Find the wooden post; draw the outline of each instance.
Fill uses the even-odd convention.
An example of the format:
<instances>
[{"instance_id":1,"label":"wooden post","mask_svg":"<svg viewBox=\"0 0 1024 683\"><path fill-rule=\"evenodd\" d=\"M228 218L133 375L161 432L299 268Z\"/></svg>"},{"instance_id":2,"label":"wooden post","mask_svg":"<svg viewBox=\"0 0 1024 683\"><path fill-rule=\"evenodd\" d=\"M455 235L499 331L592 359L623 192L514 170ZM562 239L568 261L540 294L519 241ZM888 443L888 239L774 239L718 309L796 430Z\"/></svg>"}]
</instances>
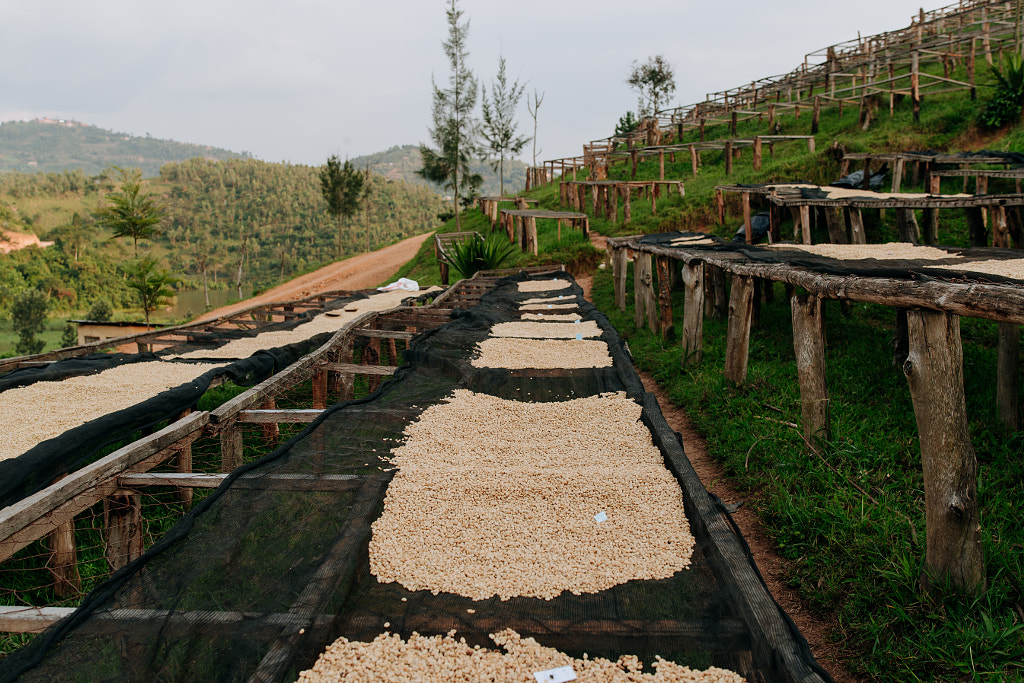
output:
<instances>
[{"instance_id":1,"label":"wooden post","mask_svg":"<svg viewBox=\"0 0 1024 683\"><path fill-rule=\"evenodd\" d=\"M705 268L707 295L705 299L705 316L720 320L725 319L728 311L728 306L726 292L726 277L724 269L707 264Z\"/></svg>"},{"instance_id":2,"label":"wooden post","mask_svg":"<svg viewBox=\"0 0 1024 683\"><path fill-rule=\"evenodd\" d=\"M628 183L624 183L620 186L623 194L624 204L623 210L624 214L624 224L628 225L631 221L631 188Z\"/></svg>"},{"instance_id":3,"label":"wooden post","mask_svg":"<svg viewBox=\"0 0 1024 683\"><path fill-rule=\"evenodd\" d=\"M354 399L354 373L343 372L339 374L339 401L348 401ZM346 336L341 342L338 354L340 363L350 365L353 363L353 341L351 336Z\"/></svg>"},{"instance_id":4,"label":"wooden post","mask_svg":"<svg viewBox=\"0 0 1024 683\"><path fill-rule=\"evenodd\" d=\"M733 163L733 144L732 140L726 140L724 144L725 170L726 176L731 175Z\"/></svg>"},{"instance_id":5,"label":"wooden post","mask_svg":"<svg viewBox=\"0 0 1024 683\"><path fill-rule=\"evenodd\" d=\"M821 107L821 96L815 96L812 118L811 135L817 135L819 128L819 122Z\"/></svg>"},{"instance_id":6,"label":"wooden post","mask_svg":"<svg viewBox=\"0 0 1024 683\"><path fill-rule=\"evenodd\" d=\"M774 103L770 103L768 107L768 129L770 133L774 127L775 121L775 107Z\"/></svg>"},{"instance_id":7,"label":"wooden post","mask_svg":"<svg viewBox=\"0 0 1024 683\"><path fill-rule=\"evenodd\" d=\"M695 179L698 174L698 158L696 149L694 145L690 145L689 148L691 160L692 172Z\"/></svg>"},{"instance_id":8,"label":"wooden post","mask_svg":"<svg viewBox=\"0 0 1024 683\"><path fill-rule=\"evenodd\" d=\"M138 492L126 489L118 489L104 499L104 515L106 559L112 571L116 571L131 561L141 556L143 551L143 538L141 504L141 496Z\"/></svg>"},{"instance_id":9,"label":"wooden post","mask_svg":"<svg viewBox=\"0 0 1024 683\"><path fill-rule=\"evenodd\" d=\"M672 294L672 275L674 259L664 256L658 256L656 262L658 281L658 305L660 316L659 324L662 338L667 340L673 333L674 321L671 298Z\"/></svg>"},{"instance_id":10,"label":"wooden post","mask_svg":"<svg viewBox=\"0 0 1024 683\"><path fill-rule=\"evenodd\" d=\"M630 152L632 169L631 172L631 178L634 179L636 178L637 172L638 157L637 150L634 149Z\"/></svg>"},{"instance_id":11,"label":"wooden post","mask_svg":"<svg viewBox=\"0 0 1024 683\"><path fill-rule=\"evenodd\" d=\"M725 365L725 378L737 386L745 382L747 374L750 329L753 306L753 293L754 289L752 277L733 274L731 291L729 301L729 314L727 332L727 341Z\"/></svg>"},{"instance_id":12,"label":"wooden post","mask_svg":"<svg viewBox=\"0 0 1024 683\"><path fill-rule=\"evenodd\" d=\"M683 366L700 364L702 357L703 321L704 311L704 264L698 263L684 263L682 267L682 277L685 291L683 329L681 351L681 361Z\"/></svg>"},{"instance_id":13,"label":"wooden post","mask_svg":"<svg viewBox=\"0 0 1024 683\"><path fill-rule=\"evenodd\" d=\"M664 149L659 149L659 179L663 181L665 180L665 153Z\"/></svg>"},{"instance_id":14,"label":"wooden post","mask_svg":"<svg viewBox=\"0 0 1024 683\"><path fill-rule=\"evenodd\" d=\"M526 248L525 250L536 256L538 252L537 219L534 217L528 217L524 219L525 227L525 244Z\"/></svg>"},{"instance_id":15,"label":"wooden post","mask_svg":"<svg viewBox=\"0 0 1024 683\"><path fill-rule=\"evenodd\" d=\"M606 216L612 225L618 221L618 199L619 191L617 185L612 185L607 187L606 198L607 201Z\"/></svg>"},{"instance_id":16,"label":"wooden post","mask_svg":"<svg viewBox=\"0 0 1024 683\"><path fill-rule=\"evenodd\" d=\"M900 158L895 160L892 181L892 186L891 191L894 193L899 193L901 186L905 163L904 159Z\"/></svg>"},{"instance_id":17,"label":"wooden post","mask_svg":"<svg viewBox=\"0 0 1024 683\"><path fill-rule=\"evenodd\" d=\"M627 259L628 251L625 247L614 248L612 256L613 279L616 305L624 313L626 309L626 284L628 263Z\"/></svg>"},{"instance_id":18,"label":"wooden post","mask_svg":"<svg viewBox=\"0 0 1024 683\"><path fill-rule=\"evenodd\" d=\"M313 408L318 409L325 409L327 405L327 371L323 369L317 369L312 376L312 400Z\"/></svg>"},{"instance_id":19,"label":"wooden post","mask_svg":"<svg viewBox=\"0 0 1024 683\"><path fill-rule=\"evenodd\" d=\"M243 464L244 454L244 445L242 432L237 422L231 422L220 431L221 463L221 473L230 473Z\"/></svg>"},{"instance_id":20,"label":"wooden post","mask_svg":"<svg viewBox=\"0 0 1024 683\"><path fill-rule=\"evenodd\" d=\"M977 90L975 80L976 39L972 37L970 49L966 59L966 68L968 80L970 87L970 97L973 102L977 97Z\"/></svg>"},{"instance_id":21,"label":"wooden post","mask_svg":"<svg viewBox=\"0 0 1024 683\"><path fill-rule=\"evenodd\" d=\"M909 354L904 367L913 400L923 464L927 534L926 559L922 582L925 587L946 582L967 590L981 591L985 584L985 574L980 535L980 523L977 490L977 463L970 439L965 404L963 376L963 356L958 316L943 312L912 310L908 312Z\"/></svg>"},{"instance_id":22,"label":"wooden post","mask_svg":"<svg viewBox=\"0 0 1024 683\"><path fill-rule=\"evenodd\" d=\"M1008 248L1010 247L1006 208L1003 206L997 206L992 208L993 240L993 247L998 248Z\"/></svg>"},{"instance_id":23,"label":"wooden post","mask_svg":"<svg viewBox=\"0 0 1024 683\"><path fill-rule=\"evenodd\" d=\"M591 191L591 215L598 217L599 194L599 186L595 185L591 185L590 189Z\"/></svg>"},{"instance_id":24,"label":"wooden post","mask_svg":"<svg viewBox=\"0 0 1024 683\"><path fill-rule=\"evenodd\" d=\"M801 234L802 244L811 244L812 242L810 220L810 207L806 205L801 205L799 208Z\"/></svg>"},{"instance_id":25,"label":"wooden post","mask_svg":"<svg viewBox=\"0 0 1024 683\"><path fill-rule=\"evenodd\" d=\"M47 565L54 579L54 591L58 596L65 597L77 594L81 588L81 580L77 565L77 552L75 538L75 524L73 519L58 525L48 536L51 557Z\"/></svg>"},{"instance_id":26,"label":"wooden post","mask_svg":"<svg viewBox=\"0 0 1024 683\"><path fill-rule=\"evenodd\" d=\"M752 163L754 171L759 172L761 171L762 161L762 142L760 137L756 136L753 141Z\"/></svg>"},{"instance_id":27,"label":"wooden post","mask_svg":"<svg viewBox=\"0 0 1024 683\"><path fill-rule=\"evenodd\" d=\"M938 243L938 223L939 209L935 208L928 208L923 210L922 216L924 224L923 240L925 244L933 245ZM932 173L929 176L929 193L933 195L939 195L941 191L940 177Z\"/></svg>"},{"instance_id":28,"label":"wooden post","mask_svg":"<svg viewBox=\"0 0 1024 683\"><path fill-rule=\"evenodd\" d=\"M738 120L737 113L734 109L731 114L730 130L732 138L737 136L737 126Z\"/></svg>"},{"instance_id":29,"label":"wooden post","mask_svg":"<svg viewBox=\"0 0 1024 683\"><path fill-rule=\"evenodd\" d=\"M827 227L831 244L845 244L849 243L846 233L846 227L843 208L839 207L820 207L825 214Z\"/></svg>"},{"instance_id":30,"label":"wooden post","mask_svg":"<svg viewBox=\"0 0 1024 683\"><path fill-rule=\"evenodd\" d=\"M919 236L920 232L913 209L902 208L895 211L897 220L898 238L900 242L906 242L914 244L919 244Z\"/></svg>"},{"instance_id":31,"label":"wooden post","mask_svg":"<svg viewBox=\"0 0 1024 683\"><path fill-rule=\"evenodd\" d=\"M919 52L915 49L912 53L911 82L911 93L913 112L913 118L916 124L920 122L920 101L921 103L920 90L919 57Z\"/></svg>"},{"instance_id":32,"label":"wooden post","mask_svg":"<svg viewBox=\"0 0 1024 683\"><path fill-rule=\"evenodd\" d=\"M657 332L658 321L653 284L652 263L651 254L637 251L634 255L634 286L635 328L640 331L643 327L645 316L650 330Z\"/></svg>"},{"instance_id":33,"label":"wooden post","mask_svg":"<svg viewBox=\"0 0 1024 683\"><path fill-rule=\"evenodd\" d=\"M716 210L717 225L724 225L725 219L725 209L724 194L722 190L716 188L715 192Z\"/></svg>"},{"instance_id":34,"label":"wooden post","mask_svg":"<svg viewBox=\"0 0 1024 683\"><path fill-rule=\"evenodd\" d=\"M699 124L699 138L701 142L705 142L705 123L706 119L702 118Z\"/></svg>"},{"instance_id":35,"label":"wooden post","mask_svg":"<svg viewBox=\"0 0 1024 683\"><path fill-rule=\"evenodd\" d=\"M752 226L751 219L750 193L744 191L741 196L743 216L745 235L746 244L753 244Z\"/></svg>"},{"instance_id":36,"label":"wooden post","mask_svg":"<svg viewBox=\"0 0 1024 683\"><path fill-rule=\"evenodd\" d=\"M866 244L867 242L862 213L860 208L851 207L847 209L851 232L851 240L853 244Z\"/></svg>"},{"instance_id":37,"label":"wooden post","mask_svg":"<svg viewBox=\"0 0 1024 683\"><path fill-rule=\"evenodd\" d=\"M1020 362L1019 326L1011 323L998 323L998 356L996 389L997 409L1000 421L1010 429L1015 431L1020 428L1019 394Z\"/></svg>"},{"instance_id":38,"label":"wooden post","mask_svg":"<svg viewBox=\"0 0 1024 683\"><path fill-rule=\"evenodd\" d=\"M818 439L831 439L829 401L825 369L825 336L823 320L823 303L821 298L807 294L792 296L791 303L794 347L801 395L802 421L804 438L811 448L816 450Z\"/></svg>"}]
</instances>

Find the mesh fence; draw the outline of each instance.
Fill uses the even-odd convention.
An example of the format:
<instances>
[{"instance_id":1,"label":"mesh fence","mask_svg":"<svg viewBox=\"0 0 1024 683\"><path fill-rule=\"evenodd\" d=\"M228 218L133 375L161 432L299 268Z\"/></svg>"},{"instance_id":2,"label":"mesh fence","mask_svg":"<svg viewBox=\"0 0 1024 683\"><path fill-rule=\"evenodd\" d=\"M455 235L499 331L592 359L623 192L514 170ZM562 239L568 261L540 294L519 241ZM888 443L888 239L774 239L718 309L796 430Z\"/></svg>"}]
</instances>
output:
<instances>
[{"instance_id":1,"label":"mesh fence","mask_svg":"<svg viewBox=\"0 0 1024 683\"><path fill-rule=\"evenodd\" d=\"M511 277L472 310L456 310L449 325L416 337L407 350L373 337L354 350L354 362L387 363L403 351L407 364L376 389L369 381L355 390L374 393L333 405L307 427L267 455L234 471L217 490L206 495L143 555L90 593L75 613L0 663L1 680L294 680L338 636L367 642L382 633L438 635L454 629L471 644L493 645L487 635L507 627L572 655L637 655L649 663L654 655L699 668L714 665L732 669L752 680L827 680L760 584L739 539L722 524L727 515L707 497L650 395L645 395L623 343L603 315L583 300L577 286L566 291L583 319L596 322L615 362L612 368L536 371L474 367L473 351L497 323L520 320L519 303L536 295L519 293ZM473 600L450 593L406 589L398 583L380 583L370 572L368 542L393 471L387 458L409 424L458 388L514 400L559 401L611 391L623 392L643 407L643 420L680 484L698 546L690 567L662 580L634 580L595 593L576 595L565 592L552 599L523 598ZM171 489L145 492L149 504L174 509L182 494ZM197 445L193 456L215 469L217 458ZM247 438L268 447L273 440L262 430Z\"/></svg>"}]
</instances>

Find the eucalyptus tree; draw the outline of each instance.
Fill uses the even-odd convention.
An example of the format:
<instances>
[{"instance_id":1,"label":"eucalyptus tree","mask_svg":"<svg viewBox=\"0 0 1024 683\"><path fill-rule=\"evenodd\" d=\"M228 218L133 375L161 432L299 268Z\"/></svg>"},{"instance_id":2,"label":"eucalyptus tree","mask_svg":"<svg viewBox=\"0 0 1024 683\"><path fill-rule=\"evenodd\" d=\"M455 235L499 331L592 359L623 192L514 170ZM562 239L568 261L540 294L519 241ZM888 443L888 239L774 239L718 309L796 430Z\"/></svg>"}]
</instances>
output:
<instances>
[{"instance_id":1,"label":"eucalyptus tree","mask_svg":"<svg viewBox=\"0 0 1024 683\"><path fill-rule=\"evenodd\" d=\"M491 96L488 97L486 87L483 88L482 120L481 133L488 146L489 151L497 156L497 161L491 162L492 169L499 172L499 194L504 197L504 159L520 153L530 139L517 134L516 110L522 98L525 85L521 85L518 80L509 84L506 73L506 59L500 55L497 77L492 83Z\"/></svg>"},{"instance_id":2,"label":"eucalyptus tree","mask_svg":"<svg viewBox=\"0 0 1024 683\"><path fill-rule=\"evenodd\" d=\"M446 11L449 33L442 45L450 66L448 87L440 89L432 76L432 123L429 132L436 149L421 144L422 167L417 173L422 177L452 190L457 230L460 226L459 207L462 191L467 187L478 186L483 179L470 171L470 163L476 152L477 123L472 114L478 98L478 82L467 64L468 55L467 44L469 22L460 23L463 12L458 6L458 0L450 0Z\"/></svg>"}]
</instances>

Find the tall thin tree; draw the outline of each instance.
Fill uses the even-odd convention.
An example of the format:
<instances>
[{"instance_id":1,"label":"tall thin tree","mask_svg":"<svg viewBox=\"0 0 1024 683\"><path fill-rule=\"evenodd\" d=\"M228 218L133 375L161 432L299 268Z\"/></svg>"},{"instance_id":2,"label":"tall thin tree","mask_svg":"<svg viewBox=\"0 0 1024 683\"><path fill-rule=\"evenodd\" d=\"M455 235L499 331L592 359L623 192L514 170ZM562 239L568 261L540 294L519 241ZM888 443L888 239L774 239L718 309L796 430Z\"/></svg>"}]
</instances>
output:
<instances>
[{"instance_id":1,"label":"tall thin tree","mask_svg":"<svg viewBox=\"0 0 1024 683\"><path fill-rule=\"evenodd\" d=\"M362 192L364 179L363 174L354 168L350 161L346 159L343 164L337 155L331 155L319 173L323 197L327 203L329 213L338 220L338 258L342 258L342 243L344 219L350 218L358 208L363 196Z\"/></svg>"},{"instance_id":2,"label":"tall thin tree","mask_svg":"<svg viewBox=\"0 0 1024 683\"><path fill-rule=\"evenodd\" d=\"M478 174L471 174L470 162L475 153L477 123L472 115L478 97L478 82L467 64L468 55L467 44L469 21L460 24L463 12L458 6L458 0L450 0L446 13L449 31L447 40L442 43L450 68L448 88L440 88L432 76L432 125L428 132L437 150L421 144L422 167L417 173L426 179L451 189L457 229L460 227L459 208L462 189L479 184Z\"/></svg>"},{"instance_id":3,"label":"tall thin tree","mask_svg":"<svg viewBox=\"0 0 1024 683\"><path fill-rule=\"evenodd\" d=\"M100 225L110 229L113 233L111 240L120 237L132 237L134 244L134 254L138 258L138 240L161 234L157 226L163 219L166 209L156 202L151 195L142 191L143 185L141 169L126 169L114 166L113 168L120 181L120 188L106 197L106 202L99 207L94 215Z\"/></svg>"},{"instance_id":4,"label":"tall thin tree","mask_svg":"<svg viewBox=\"0 0 1024 683\"><path fill-rule=\"evenodd\" d=\"M482 120L481 133L491 152L499 157L490 166L499 173L499 194L504 197L504 159L520 153L530 138L516 135L518 124L515 117L517 107L522 98L525 85L521 85L518 80L508 83L506 72L506 59L499 55L499 65L496 79L492 83L491 95L488 99L486 87L483 88Z\"/></svg>"},{"instance_id":5,"label":"tall thin tree","mask_svg":"<svg viewBox=\"0 0 1024 683\"><path fill-rule=\"evenodd\" d=\"M537 156L538 152L536 143L537 139L538 117L538 112L544 98L545 93L538 94L535 88L533 95L533 99L532 104L529 96L527 96L527 108L533 120L534 124L533 145L532 166L536 168L537 162Z\"/></svg>"}]
</instances>

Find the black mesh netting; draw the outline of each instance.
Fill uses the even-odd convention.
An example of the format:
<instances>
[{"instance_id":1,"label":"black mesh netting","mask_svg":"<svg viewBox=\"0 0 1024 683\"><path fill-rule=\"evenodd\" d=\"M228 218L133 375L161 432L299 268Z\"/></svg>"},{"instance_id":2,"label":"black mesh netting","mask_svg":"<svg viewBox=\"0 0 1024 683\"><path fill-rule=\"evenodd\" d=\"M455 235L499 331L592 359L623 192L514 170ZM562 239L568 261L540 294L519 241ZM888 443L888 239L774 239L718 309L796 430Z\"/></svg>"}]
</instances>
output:
<instances>
[{"instance_id":1,"label":"black mesh netting","mask_svg":"<svg viewBox=\"0 0 1024 683\"><path fill-rule=\"evenodd\" d=\"M367 399L332 406L309 427L263 459L238 470L145 554L88 596L79 610L0 664L2 681L240 680L289 681L313 664L325 646L340 636L367 642L386 630L403 635L438 635L454 629L471 644L493 645L486 635L507 627L576 656L636 654L649 663L654 655L703 668L713 664L733 669L753 680L826 681L800 638L767 593L725 512L704 491L652 397L644 393L624 345L604 316L582 299L580 289L560 290L578 303L583 318L598 321L616 364L609 369L536 372L480 369L468 365L476 343L487 337L491 324L521 318L516 304L537 294L518 294L515 277L506 279L473 310L456 310L452 323L415 338L402 369ZM401 439L405 427L458 387L510 398L556 401L607 391L623 391L644 406L643 418L684 490L687 512L698 543L691 567L661 581L633 581L589 595L475 601L452 594L405 590L398 583L380 584L369 572L367 549L371 523L379 515L389 477L386 455Z\"/></svg>"},{"instance_id":2,"label":"black mesh netting","mask_svg":"<svg viewBox=\"0 0 1024 683\"><path fill-rule=\"evenodd\" d=\"M322 333L294 343L258 351L243 359L213 359L222 364L191 381L170 389L130 407L95 419L38 444L18 457L0 461L0 510L50 485L54 480L91 462L105 448L127 439L134 433L173 419L194 406L216 379L227 379L241 386L252 386L278 372L328 341L332 333ZM0 391L41 381L57 381L75 376L95 374L120 365L158 360L171 355L219 347L234 339L255 336L262 332L291 330L326 310L342 308L353 301L366 298L366 294L355 293L327 304L324 308L298 314L286 321L263 326L255 330L217 330L201 334L196 343L184 343L162 350L160 354L94 354L86 357L61 360L44 367L13 371L0 378ZM187 361L166 361L188 363L203 362L201 358Z\"/></svg>"},{"instance_id":3,"label":"black mesh netting","mask_svg":"<svg viewBox=\"0 0 1024 683\"><path fill-rule=\"evenodd\" d=\"M950 258L926 259L887 259L865 258L842 260L819 255L797 248L787 248L784 242L772 248L729 242L702 233L670 232L646 235L635 241L668 249L677 248L693 251L709 251L721 255L732 256L752 262L790 265L829 275L844 276L875 277L902 280L919 280L938 279L956 282L966 281L997 284L1024 284L1024 280L970 270L970 262L1020 260L1021 250L994 248L968 248L941 246L928 247L946 251ZM711 238L714 244L700 244L672 243L677 240L696 237ZM952 270L953 264L964 270ZM851 249L858 245L850 245Z\"/></svg>"}]
</instances>

